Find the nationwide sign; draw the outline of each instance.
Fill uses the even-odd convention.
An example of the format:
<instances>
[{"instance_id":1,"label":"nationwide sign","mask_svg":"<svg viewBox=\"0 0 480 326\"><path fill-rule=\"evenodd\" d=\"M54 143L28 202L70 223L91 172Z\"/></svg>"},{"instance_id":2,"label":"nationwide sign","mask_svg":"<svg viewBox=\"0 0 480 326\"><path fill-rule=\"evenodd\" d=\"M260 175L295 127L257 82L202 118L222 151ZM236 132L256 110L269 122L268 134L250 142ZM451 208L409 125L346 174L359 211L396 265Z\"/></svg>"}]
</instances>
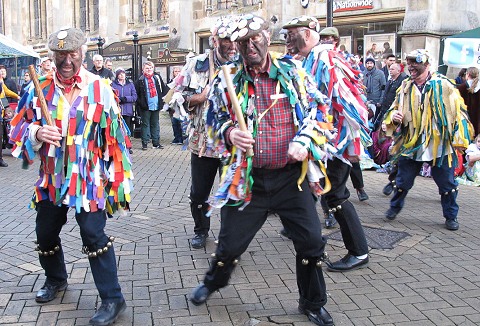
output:
<instances>
[{"instance_id":1,"label":"nationwide sign","mask_svg":"<svg viewBox=\"0 0 480 326\"><path fill-rule=\"evenodd\" d=\"M338 0L333 2L333 12L337 12L348 11L366 9L373 9L373 0Z\"/></svg>"},{"instance_id":2,"label":"nationwide sign","mask_svg":"<svg viewBox=\"0 0 480 326\"><path fill-rule=\"evenodd\" d=\"M451 67L455 67L462 68L473 66L480 67L480 39L464 38L447 38L445 41L445 46L444 50L443 59L444 63Z\"/></svg>"}]
</instances>

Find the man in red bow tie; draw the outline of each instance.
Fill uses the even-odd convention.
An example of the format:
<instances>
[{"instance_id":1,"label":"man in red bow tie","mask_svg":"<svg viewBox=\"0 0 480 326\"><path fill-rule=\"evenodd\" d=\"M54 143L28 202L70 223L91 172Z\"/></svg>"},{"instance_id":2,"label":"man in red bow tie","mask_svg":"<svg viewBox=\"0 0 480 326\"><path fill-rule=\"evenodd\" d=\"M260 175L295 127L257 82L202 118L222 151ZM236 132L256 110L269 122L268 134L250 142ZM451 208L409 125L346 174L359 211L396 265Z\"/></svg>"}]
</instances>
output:
<instances>
[{"instance_id":1,"label":"man in red bow tie","mask_svg":"<svg viewBox=\"0 0 480 326\"><path fill-rule=\"evenodd\" d=\"M60 234L63 225L67 223L67 213L70 208L75 208L75 218L78 223L83 244L82 250L88 257L94 281L101 299L101 304L89 323L93 325L108 325L114 322L126 306L118 280L116 262L113 244L114 237L106 236L104 229L107 218L117 210L128 209L133 176L128 148L131 146L122 117L111 87L97 76L87 71L82 65L86 50L84 32L75 28L67 28L50 35L48 45L55 63L54 73L40 78L40 86L46 100L47 114L51 116L53 123L49 124L37 96L37 89L31 88L20 101L17 115L13 118L11 137L15 144L12 155L23 158L25 164L32 164L37 153L41 162L31 206L37 210L36 224L37 248L40 263L45 271L45 283L36 296L37 303L44 303L54 300L57 294L67 288L67 274Z\"/></svg>"}]
</instances>

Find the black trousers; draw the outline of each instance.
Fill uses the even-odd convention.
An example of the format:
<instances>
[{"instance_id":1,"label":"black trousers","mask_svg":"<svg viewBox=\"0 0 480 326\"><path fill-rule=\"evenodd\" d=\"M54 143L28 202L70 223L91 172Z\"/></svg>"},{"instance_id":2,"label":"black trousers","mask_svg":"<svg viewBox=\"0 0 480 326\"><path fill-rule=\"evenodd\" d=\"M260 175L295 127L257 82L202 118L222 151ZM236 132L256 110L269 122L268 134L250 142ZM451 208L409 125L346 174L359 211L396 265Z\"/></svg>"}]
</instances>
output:
<instances>
[{"instance_id":1,"label":"black trousers","mask_svg":"<svg viewBox=\"0 0 480 326\"><path fill-rule=\"evenodd\" d=\"M36 231L38 244L41 251L48 251L59 245L61 249L51 256L39 256L40 263L45 272L46 278L46 283L55 284L61 283L67 279L67 273L65 265L64 256L59 235L63 226L67 221L67 217L68 207L64 205L60 206L56 206L48 200L44 200L36 204L37 213L36 222ZM104 253L94 258L89 258L89 262L96 287L103 302L117 302L123 300L123 296L121 290L118 280L116 263L114 250L112 246ZM80 213L75 214L83 244L92 252L105 247L109 240L104 231L106 223L106 211L86 212L82 209Z\"/></svg>"},{"instance_id":2,"label":"black trousers","mask_svg":"<svg viewBox=\"0 0 480 326\"><path fill-rule=\"evenodd\" d=\"M356 163L352 163L352 166L350 172L350 178L355 189L359 189L364 188L363 176L360 164L359 162L354 162Z\"/></svg>"},{"instance_id":3,"label":"black trousers","mask_svg":"<svg viewBox=\"0 0 480 326\"><path fill-rule=\"evenodd\" d=\"M340 205L344 208L334 213L335 217L339 224L345 246L349 253L356 256L360 256L368 253L368 246L364 231L357 213L353 205L348 200L350 193L346 186L350 172L350 166L337 158L335 158L327 163L327 175L332 185L332 189L324 195L326 201L329 208L334 208Z\"/></svg>"},{"instance_id":4,"label":"black trousers","mask_svg":"<svg viewBox=\"0 0 480 326\"><path fill-rule=\"evenodd\" d=\"M297 282L300 298L300 303L309 309L319 309L327 302L325 283L321 266L315 265L323 256L326 241L321 235L321 226L315 206L314 199L305 180L302 184L303 191L299 191L296 183L300 173L300 165L289 165L285 168L273 170L253 169L253 178L252 201L241 210L235 206L224 206L221 210L221 225L216 256L204 280L204 284L212 291L226 286L235 267L235 259L244 253L255 235L265 222L270 213L278 214L283 224L290 232L296 253L296 262Z\"/></svg>"},{"instance_id":5,"label":"black trousers","mask_svg":"<svg viewBox=\"0 0 480 326\"><path fill-rule=\"evenodd\" d=\"M195 224L194 229L194 234L207 234L210 229L210 217L206 214L209 206L207 202L213 186L217 172L219 171L220 164L220 160L216 158L205 157L201 157L191 152L191 187L190 191L191 211Z\"/></svg>"}]
</instances>

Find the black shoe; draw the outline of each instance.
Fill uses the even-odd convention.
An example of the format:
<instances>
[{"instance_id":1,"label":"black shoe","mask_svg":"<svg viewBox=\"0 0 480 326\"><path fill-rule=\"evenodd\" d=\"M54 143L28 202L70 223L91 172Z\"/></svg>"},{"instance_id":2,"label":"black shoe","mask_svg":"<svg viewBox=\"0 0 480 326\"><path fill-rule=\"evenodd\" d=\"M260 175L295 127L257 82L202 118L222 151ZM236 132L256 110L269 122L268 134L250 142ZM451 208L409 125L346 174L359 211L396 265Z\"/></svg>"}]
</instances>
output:
<instances>
[{"instance_id":1,"label":"black shoe","mask_svg":"<svg viewBox=\"0 0 480 326\"><path fill-rule=\"evenodd\" d=\"M446 219L445 224L446 229L454 231L459 229L459 224L456 218L454 219Z\"/></svg>"},{"instance_id":2,"label":"black shoe","mask_svg":"<svg viewBox=\"0 0 480 326\"><path fill-rule=\"evenodd\" d=\"M133 154L133 150L131 149L129 149L129 153L132 154Z\"/></svg>"},{"instance_id":3,"label":"black shoe","mask_svg":"<svg viewBox=\"0 0 480 326\"><path fill-rule=\"evenodd\" d=\"M4 160L0 158L0 167L8 167L8 165Z\"/></svg>"},{"instance_id":4,"label":"black shoe","mask_svg":"<svg viewBox=\"0 0 480 326\"><path fill-rule=\"evenodd\" d=\"M151 146L155 149L163 149L164 148L163 145L159 144L158 144Z\"/></svg>"},{"instance_id":5,"label":"black shoe","mask_svg":"<svg viewBox=\"0 0 480 326\"><path fill-rule=\"evenodd\" d=\"M389 208L385 214L385 217L389 220L394 220L398 214L399 213L394 210L395 209Z\"/></svg>"},{"instance_id":6,"label":"black shoe","mask_svg":"<svg viewBox=\"0 0 480 326\"><path fill-rule=\"evenodd\" d=\"M290 233L284 228L282 228L279 232L279 234L289 239L291 239Z\"/></svg>"},{"instance_id":7,"label":"black shoe","mask_svg":"<svg viewBox=\"0 0 480 326\"><path fill-rule=\"evenodd\" d=\"M351 254L347 254L347 255L338 261L336 262L330 263L332 262L326 262L327 268L329 271L338 272L350 271L353 270L366 267L368 265L369 261L369 257L367 255L367 257L363 259L359 259Z\"/></svg>"},{"instance_id":8,"label":"black shoe","mask_svg":"<svg viewBox=\"0 0 480 326\"><path fill-rule=\"evenodd\" d=\"M142 143L142 150L146 151L148 148L147 149L147 144L146 143Z\"/></svg>"},{"instance_id":9,"label":"black shoe","mask_svg":"<svg viewBox=\"0 0 480 326\"><path fill-rule=\"evenodd\" d=\"M324 223L325 221L325 227L326 229L330 229L334 227L337 223L336 219L335 218L333 213L331 212L329 212L325 217Z\"/></svg>"},{"instance_id":10,"label":"black shoe","mask_svg":"<svg viewBox=\"0 0 480 326\"><path fill-rule=\"evenodd\" d=\"M361 189L357 189L357 194L360 201L365 201L369 199L369 197L363 188L359 188Z\"/></svg>"},{"instance_id":11,"label":"black shoe","mask_svg":"<svg viewBox=\"0 0 480 326\"><path fill-rule=\"evenodd\" d=\"M389 196L393 191L394 187L393 188L393 183L391 182L389 182L383 189L382 191L385 196Z\"/></svg>"},{"instance_id":12,"label":"black shoe","mask_svg":"<svg viewBox=\"0 0 480 326\"><path fill-rule=\"evenodd\" d=\"M304 308L303 306L299 305L298 309L300 313L305 314L311 322L312 322L317 325L322 326L329 326L334 325L333 323L333 319L326 309L322 307L317 311L312 311Z\"/></svg>"},{"instance_id":13,"label":"black shoe","mask_svg":"<svg viewBox=\"0 0 480 326\"><path fill-rule=\"evenodd\" d=\"M208 298L213 292L208 289L203 283L201 283L193 290L190 296L190 301L195 305L200 305L204 303L205 303Z\"/></svg>"},{"instance_id":14,"label":"black shoe","mask_svg":"<svg viewBox=\"0 0 480 326\"><path fill-rule=\"evenodd\" d=\"M208 234L194 234L196 235L192 238L191 243L192 248L196 249L200 249L205 247L206 243L206 239L208 236Z\"/></svg>"},{"instance_id":15,"label":"black shoe","mask_svg":"<svg viewBox=\"0 0 480 326\"><path fill-rule=\"evenodd\" d=\"M102 303L98 309L89 322L91 325L100 326L104 326L109 325L115 322L118 317L126 308L126 303L124 299L120 302L116 302Z\"/></svg>"},{"instance_id":16,"label":"black shoe","mask_svg":"<svg viewBox=\"0 0 480 326\"><path fill-rule=\"evenodd\" d=\"M37 292L35 300L39 303L45 303L54 300L58 292L63 291L67 288L68 284L66 280L64 282L57 284L53 284L45 283L43 287Z\"/></svg>"}]
</instances>

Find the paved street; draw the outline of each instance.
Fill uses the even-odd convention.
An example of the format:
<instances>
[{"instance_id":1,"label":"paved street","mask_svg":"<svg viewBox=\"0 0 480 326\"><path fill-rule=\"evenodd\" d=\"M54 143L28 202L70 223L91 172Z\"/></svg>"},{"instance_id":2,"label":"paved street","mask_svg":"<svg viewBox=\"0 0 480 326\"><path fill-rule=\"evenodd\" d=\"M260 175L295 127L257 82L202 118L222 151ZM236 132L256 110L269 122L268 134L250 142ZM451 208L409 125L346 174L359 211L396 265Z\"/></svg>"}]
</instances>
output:
<instances>
[{"instance_id":1,"label":"paved street","mask_svg":"<svg viewBox=\"0 0 480 326\"><path fill-rule=\"evenodd\" d=\"M292 243L278 234L281 224L277 216L270 216L244 255L232 278L229 286L212 295L207 305L193 306L186 297L202 278L209 264L219 227L218 210L212 215L212 230L205 250L194 250L189 246L194 224L189 213L188 195L190 184L189 153L177 145L170 145L172 130L167 116L163 116L161 125L163 150L153 149L141 151L140 139L134 139L135 189L131 211L125 216L109 219L106 234L116 236L115 244L120 282L129 307L114 325L207 325L211 326L244 325L285 325L304 326L311 325L306 316L298 314L294 251ZM480 188L460 186L459 204L461 229L454 233L444 228L438 191L432 179L418 177L414 187L407 198L407 206L393 223L382 218L390 200L381 193L387 175L365 170L364 177L369 200L360 203L355 193L351 198L366 227L409 233L390 249L371 249L369 268L343 273L325 272L329 299L326 307L339 325L480 325ZM43 285L44 277L34 247L34 211L27 209L39 162L28 170L22 170L20 162L11 157L9 150L4 150L4 157L9 166L0 170L0 325L87 325L99 300L86 257L82 253L78 226L72 218L63 228L62 237L69 277L67 290L51 303L40 305L34 301L36 291ZM347 253L340 240L328 240L327 251L334 261ZM324 230L327 235L337 230Z\"/></svg>"}]
</instances>

